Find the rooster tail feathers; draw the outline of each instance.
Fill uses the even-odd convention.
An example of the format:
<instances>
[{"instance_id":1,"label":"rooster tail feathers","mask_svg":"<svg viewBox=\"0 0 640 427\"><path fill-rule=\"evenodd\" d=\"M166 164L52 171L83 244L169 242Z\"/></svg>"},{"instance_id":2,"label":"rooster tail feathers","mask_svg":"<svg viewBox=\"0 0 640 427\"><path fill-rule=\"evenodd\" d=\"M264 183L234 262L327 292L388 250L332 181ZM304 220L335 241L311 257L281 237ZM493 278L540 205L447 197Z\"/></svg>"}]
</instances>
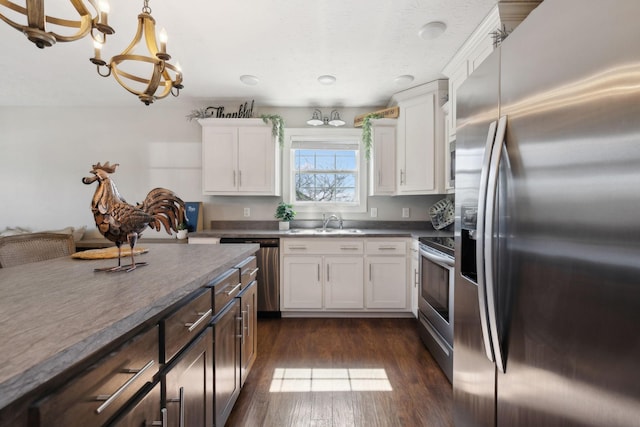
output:
<instances>
[{"instance_id":1,"label":"rooster tail feathers","mask_svg":"<svg viewBox=\"0 0 640 427\"><path fill-rule=\"evenodd\" d=\"M171 234L171 230L176 231L179 224L184 222L185 214L184 202L174 193L170 190L162 188L155 188L149 192L144 201L140 204L137 207L153 217L153 221L149 222L149 226L159 232L163 226L168 234Z\"/></svg>"}]
</instances>

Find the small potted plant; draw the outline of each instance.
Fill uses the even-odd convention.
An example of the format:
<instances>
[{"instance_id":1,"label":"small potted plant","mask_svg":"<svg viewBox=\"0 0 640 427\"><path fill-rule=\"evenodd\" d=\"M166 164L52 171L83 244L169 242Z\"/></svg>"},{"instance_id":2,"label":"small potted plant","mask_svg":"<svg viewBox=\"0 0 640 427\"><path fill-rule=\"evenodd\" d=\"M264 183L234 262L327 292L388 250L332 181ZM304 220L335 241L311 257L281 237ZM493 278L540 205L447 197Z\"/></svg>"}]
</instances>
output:
<instances>
[{"instance_id":1,"label":"small potted plant","mask_svg":"<svg viewBox=\"0 0 640 427\"><path fill-rule=\"evenodd\" d=\"M292 205L282 202L280 202L276 209L275 218L280 219L279 226L279 230L289 230L289 222L294 219L296 213L293 209Z\"/></svg>"},{"instance_id":2,"label":"small potted plant","mask_svg":"<svg viewBox=\"0 0 640 427\"><path fill-rule=\"evenodd\" d=\"M180 239L185 239L187 238L188 230L187 224L185 222L181 222L183 223L178 224L177 229L177 238Z\"/></svg>"}]
</instances>

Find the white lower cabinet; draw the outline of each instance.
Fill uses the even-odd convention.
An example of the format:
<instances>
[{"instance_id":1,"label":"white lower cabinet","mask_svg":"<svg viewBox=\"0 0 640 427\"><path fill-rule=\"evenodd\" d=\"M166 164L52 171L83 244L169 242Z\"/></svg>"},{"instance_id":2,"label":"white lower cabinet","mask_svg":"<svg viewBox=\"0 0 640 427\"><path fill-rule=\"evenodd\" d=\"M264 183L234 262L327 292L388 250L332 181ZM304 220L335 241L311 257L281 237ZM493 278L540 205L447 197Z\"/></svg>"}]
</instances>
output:
<instances>
[{"instance_id":1,"label":"white lower cabinet","mask_svg":"<svg viewBox=\"0 0 640 427\"><path fill-rule=\"evenodd\" d=\"M407 263L405 257L381 256L366 256L366 267L368 271L368 276L366 284L366 304L367 308L373 308L388 309L392 308L399 309L407 309Z\"/></svg>"},{"instance_id":2,"label":"white lower cabinet","mask_svg":"<svg viewBox=\"0 0 640 427\"><path fill-rule=\"evenodd\" d=\"M407 247L410 239L380 239L362 238L358 239L328 238L303 238L281 239L282 266L281 299L281 311L286 312L354 312L379 311L409 312L409 288L407 280Z\"/></svg>"}]
</instances>

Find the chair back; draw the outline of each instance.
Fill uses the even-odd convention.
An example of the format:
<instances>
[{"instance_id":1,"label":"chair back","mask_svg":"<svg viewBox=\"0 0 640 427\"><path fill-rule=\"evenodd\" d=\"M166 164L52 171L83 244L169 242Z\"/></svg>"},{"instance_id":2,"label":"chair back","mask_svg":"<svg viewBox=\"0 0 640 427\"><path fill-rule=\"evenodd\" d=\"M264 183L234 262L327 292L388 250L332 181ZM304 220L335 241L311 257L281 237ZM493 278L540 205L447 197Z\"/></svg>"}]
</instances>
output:
<instances>
[{"instance_id":1,"label":"chair back","mask_svg":"<svg viewBox=\"0 0 640 427\"><path fill-rule=\"evenodd\" d=\"M59 257L68 256L75 252L75 243L72 235L67 234L49 233L29 233L0 238L0 267L5 268L33 262L41 261Z\"/></svg>"}]
</instances>

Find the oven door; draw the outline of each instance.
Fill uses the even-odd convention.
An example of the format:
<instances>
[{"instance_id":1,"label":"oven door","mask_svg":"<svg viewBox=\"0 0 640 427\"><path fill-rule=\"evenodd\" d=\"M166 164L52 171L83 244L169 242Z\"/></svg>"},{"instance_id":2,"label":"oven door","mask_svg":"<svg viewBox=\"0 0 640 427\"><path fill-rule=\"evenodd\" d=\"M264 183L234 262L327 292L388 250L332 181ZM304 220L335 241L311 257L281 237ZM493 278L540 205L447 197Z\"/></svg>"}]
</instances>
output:
<instances>
[{"instance_id":1,"label":"oven door","mask_svg":"<svg viewBox=\"0 0 640 427\"><path fill-rule=\"evenodd\" d=\"M419 311L451 347L453 343L453 322L454 288L454 259L436 251L432 251L428 246L420 245L420 286Z\"/></svg>"}]
</instances>

